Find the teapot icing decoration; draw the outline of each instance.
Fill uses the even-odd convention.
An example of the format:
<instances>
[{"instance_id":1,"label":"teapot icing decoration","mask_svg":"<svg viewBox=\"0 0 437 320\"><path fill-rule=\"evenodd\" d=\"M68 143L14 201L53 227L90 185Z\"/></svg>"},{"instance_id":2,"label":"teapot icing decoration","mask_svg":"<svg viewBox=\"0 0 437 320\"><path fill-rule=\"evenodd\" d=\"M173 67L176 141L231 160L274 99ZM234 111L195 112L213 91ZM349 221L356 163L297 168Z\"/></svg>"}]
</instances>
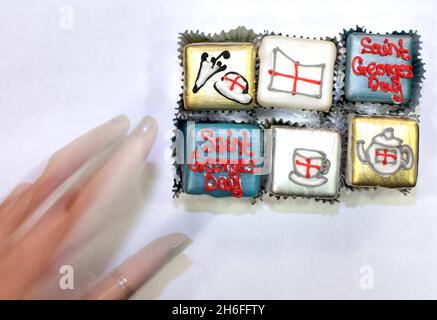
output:
<instances>
[{"instance_id":1,"label":"teapot icing decoration","mask_svg":"<svg viewBox=\"0 0 437 320\"><path fill-rule=\"evenodd\" d=\"M403 140L394 136L394 129L390 127L385 129L379 134L373 137L369 146L365 149L364 144L365 144L364 140L359 140L356 142L356 146L358 157L362 163L366 163L376 172L383 177L389 177L395 175L400 169L408 170L413 167L414 159L414 155L411 147L407 144L403 144Z\"/></svg>"}]
</instances>

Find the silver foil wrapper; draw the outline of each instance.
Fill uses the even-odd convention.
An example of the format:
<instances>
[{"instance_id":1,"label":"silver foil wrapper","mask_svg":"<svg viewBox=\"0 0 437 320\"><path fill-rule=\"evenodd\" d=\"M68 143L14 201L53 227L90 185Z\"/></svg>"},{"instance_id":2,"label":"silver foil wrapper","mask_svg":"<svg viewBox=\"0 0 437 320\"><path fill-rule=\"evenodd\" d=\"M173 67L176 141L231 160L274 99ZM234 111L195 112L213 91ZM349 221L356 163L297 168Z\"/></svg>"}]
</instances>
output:
<instances>
[{"instance_id":1,"label":"silver foil wrapper","mask_svg":"<svg viewBox=\"0 0 437 320\"><path fill-rule=\"evenodd\" d=\"M340 34L340 38L331 37L319 38L321 40L327 40L335 43L337 50L337 56L334 69L333 90L333 103L329 112L321 112L298 109L264 108L256 104L254 110L244 111L229 110L223 111L186 111L183 106L183 93L177 103L174 121L175 129L175 135L172 139L172 144L174 164L174 184L173 189L174 197L178 197L182 190L181 171L180 166L177 162L176 141L177 129L183 121L238 123L256 123L265 129L265 141L270 141L271 128L278 126L285 126L289 128L328 129L334 129L340 133L342 149L340 157L341 159L339 167L340 174L338 183L340 192L333 198L327 198L323 196L294 195L289 196L269 193L268 189L272 179L268 180L268 175L263 176L261 183L261 189L257 197L251 199L252 203L262 199L264 194L280 199L287 198L310 198L332 204L338 202L341 192L349 193L356 190L375 189L374 187L351 187L346 184L347 139L348 135L348 119L350 114L375 115L388 115L418 117L417 109L421 95L422 82L424 78L425 68L420 54L421 46L420 36L417 32L409 31L396 31L386 34L407 34L414 38L413 63L414 72L413 85L410 103L404 107L396 110L390 105L366 102L360 103L346 102L345 97L345 67L347 50L346 45L347 36L353 32L366 32L366 28L358 27L344 30ZM241 27L226 32L224 31L214 34L207 34L197 31L186 31L180 34L178 51L180 64L182 69L183 50L185 45L194 43L207 42L247 42L254 43L258 47L263 37L270 35L281 35L283 34L266 31L257 34L252 30ZM259 62L257 57L256 68L256 77L255 84L258 83ZM401 193L409 194L410 189L401 189ZM265 150L269 152L270 145ZM184 76L182 71L182 82Z\"/></svg>"}]
</instances>

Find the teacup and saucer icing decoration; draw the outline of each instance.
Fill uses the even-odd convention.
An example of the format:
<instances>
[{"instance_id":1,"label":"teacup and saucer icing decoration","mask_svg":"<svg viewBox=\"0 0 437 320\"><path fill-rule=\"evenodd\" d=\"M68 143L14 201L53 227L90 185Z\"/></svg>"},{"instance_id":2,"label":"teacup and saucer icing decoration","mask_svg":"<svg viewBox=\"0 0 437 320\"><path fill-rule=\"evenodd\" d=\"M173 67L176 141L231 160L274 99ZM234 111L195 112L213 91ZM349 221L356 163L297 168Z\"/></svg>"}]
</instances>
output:
<instances>
[{"instance_id":1,"label":"teacup and saucer icing decoration","mask_svg":"<svg viewBox=\"0 0 437 320\"><path fill-rule=\"evenodd\" d=\"M316 110L321 111L329 111L332 103L332 94L334 67L336 58L336 45L330 41L276 36L266 36L262 39L258 54L260 62L258 87L257 92L257 102L264 107L273 107Z\"/></svg>"},{"instance_id":2,"label":"teacup and saucer icing decoration","mask_svg":"<svg viewBox=\"0 0 437 320\"><path fill-rule=\"evenodd\" d=\"M252 109L254 105L255 89L255 77L256 49L254 44L250 43L235 43L231 42L216 43L213 42L209 43L195 43L184 46L183 64L184 70L184 109L189 110L245 110Z\"/></svg>"},{"instance_id":3,"label":"teacup and saucer icing decoration","mask_svg":"<svg viewBox=\"0 0 437 320\"><path fill-rule=\"evenodd\" d=\"M347 183L353 186L379 186L393 188L402 188L415 187L417 176L418 140L418 125L415 119L395 117L371 116L355 116L350 119L349 132L347 174Z\"/></svg>"},{"instance_id":4,"label":"teacup and saucer icing decoration","mask_svg":"<svg viewBox=\"0 0 437 320\"><path fill-rule=\"evenodd\" d=\"M324 199L331 199L337 197L339 186L341 151L341 142L340 135L337 131L329 129L318 129L283 126L274 126L265 130L266 150L266 154L270 154L270 174L268 178L268 191L272 194L286 196L309 197Z\"/></svg>"},{"instance_id":5,"label":"teacup and saucer icing decoration","mask_svg":"<svg viewBox=\"0 0 437 320\"><path fill-rule=\"evenodd\" d=\"M293 157L293 171L290 172L289 179L295 183L302 186L313 187L320 186L326 183L328 180L325 175L329 172L330 166L330 162L327 158L325 153L321 151L315 150L311 150L302 148L298 148L294 150Z\"/></svg>"},{"instance_id":6,"label":"teacup and saucer icing decoration","mask_svg":"<svg viewBox=\"0 0 437 320\"><path fill-rule=\"evenodd\" d=\"M408 35L383 35L360 33L353 33L348 36L346 43L347 51L345 77L345 95L347 100L354 102L369 102L384 103L398 105L404 105L408 103L411 97L412 86L414 74L413 67L413 38Z\"/></svg>"}]
</instances>

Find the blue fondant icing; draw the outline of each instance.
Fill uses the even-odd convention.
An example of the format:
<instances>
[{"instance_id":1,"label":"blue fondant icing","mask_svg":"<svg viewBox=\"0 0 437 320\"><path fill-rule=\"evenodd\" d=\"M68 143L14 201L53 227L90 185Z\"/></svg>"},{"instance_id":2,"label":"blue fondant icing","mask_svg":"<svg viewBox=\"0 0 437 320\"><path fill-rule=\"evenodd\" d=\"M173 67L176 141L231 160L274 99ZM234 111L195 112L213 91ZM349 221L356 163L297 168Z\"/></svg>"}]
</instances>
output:
<instances>
[{"instance_id":1,"label":"blue fondant icing","mask_svg":"<svg viewBox=\"0 0 437 320\"><path fill-rule=\"evenodd\" d=\"M353 33L348 36L346 46L347 50L347 54L345 76L345 94L347 100L355 102L377 102L382 103L399 104L392 99L395 92L385 92L379 88L374 92L369 86L369 76L356 75L352 69L353 57L360 56L363 60L362 66L366 66L374 62L377 64L399 64L412 65L413 41L411 37L407 35L377 35L361 33ZM408 61L396 56L396 52L390 55L382 56L378 54L366 53L361 53L362 48L361 41L363 37L368 37L372 40L372 44L375 43L382 45L384 44L384 39L388 39L388 41L397 45L399 40L402 39L404 48L409 50L410 59ZM411 95L412 79L401 78L400 83L402 87L403 95L403 100L401 104L406 104L409 100ZM376 77L381 82L386 82L391 85L392 81L390 76L385 75Z\"/></svg>"},{"instance_id":2,"label":"blue fondant icing","mask_svg":"<svg viewBox=\"0 0 437 320\"><path fill-rule=\"evenodd\" d=\"M263 137L261 128L255 125L245 124L211 123L203 123L187 122L182 125L182 130L184 137L184 157L185 163L182 167L182 186L185 193L194 195L207 194L216 197L228 197L232 196L232 189L228 191L220 189L217 183L221 177L223 181L230 182L229 173L224 171L211 173L212 179L208 179L212 187L217 186L212 190L206 191L206 172L193 171L188 162L192 159L194 149L199 151L198 160L204 160L205 157L212 158L218 158L223 163L227 161L234 160L243 159L247 160L252 159L256 162L256 167L262 167ZM232 153L227 150L223 152L204 152L202 148L208 147L212 147L211 141L206 139L202 135L205 129L209 129L213 134L212 139L226 142L230 131L231 144L234 137L244 142L243 133L246 132L250 145L247 149L253 152L254 155L240 154L240 148L236 148ZM261 174L241 173L239 181L241 185L243 197L252 197L257 195L259 191Z\"/></svg>"}]
</instances>

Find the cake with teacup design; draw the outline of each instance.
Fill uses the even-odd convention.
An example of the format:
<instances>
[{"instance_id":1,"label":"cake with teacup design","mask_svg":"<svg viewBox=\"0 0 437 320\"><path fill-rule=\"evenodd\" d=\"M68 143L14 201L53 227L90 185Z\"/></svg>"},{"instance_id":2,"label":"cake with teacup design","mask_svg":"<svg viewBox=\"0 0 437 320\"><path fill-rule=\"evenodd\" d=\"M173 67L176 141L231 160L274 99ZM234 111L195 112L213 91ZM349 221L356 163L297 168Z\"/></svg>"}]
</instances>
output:
<instances>
[{"instance_id":1,"label":"cake with teacup design","mask_svg":"<svg viewBox=\"0 0 437 320\"><path fill-rule=\"evenodd\" d=\"M328 199L336 197L339 189L339 176L341 153L341 142L340 135L336 130L326 129L320 129L302 128L286 126L273 126L269 129L265 130L265 137L268 151L271 161L271 166L268 181L268 191L275 195L309 197Z\"/></svg>"}]
</instances>

